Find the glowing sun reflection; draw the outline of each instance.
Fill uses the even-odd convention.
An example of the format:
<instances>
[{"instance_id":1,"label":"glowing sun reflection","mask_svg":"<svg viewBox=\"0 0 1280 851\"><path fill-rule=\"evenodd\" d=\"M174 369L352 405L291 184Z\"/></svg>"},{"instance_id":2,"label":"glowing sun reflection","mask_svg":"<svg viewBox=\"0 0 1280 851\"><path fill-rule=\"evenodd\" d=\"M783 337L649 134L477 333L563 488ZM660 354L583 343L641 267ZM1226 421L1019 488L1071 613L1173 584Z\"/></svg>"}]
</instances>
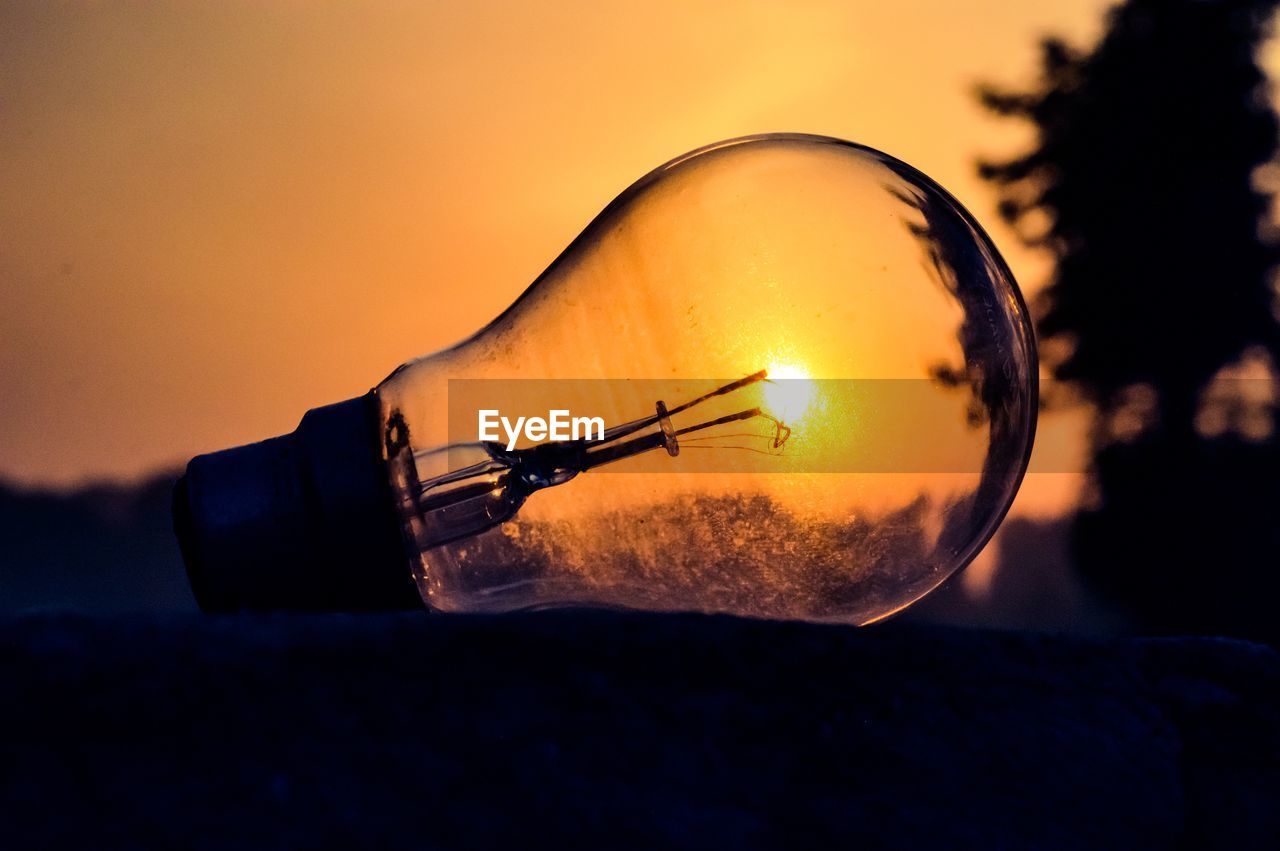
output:
<instances>
[{"instance_id":1,"label":"glowing sun reflection","mask_svg":"<svg viewBox=\"0 0 1280 851\"><path fill-rule=\"evenodd\" d=\"M763 390L764 398L770 412L787 424L793 427L802 421L811 408L817 388L803 368L788 364L773 364L768 369L768 378Z\"/></svg>"}]
</instances>

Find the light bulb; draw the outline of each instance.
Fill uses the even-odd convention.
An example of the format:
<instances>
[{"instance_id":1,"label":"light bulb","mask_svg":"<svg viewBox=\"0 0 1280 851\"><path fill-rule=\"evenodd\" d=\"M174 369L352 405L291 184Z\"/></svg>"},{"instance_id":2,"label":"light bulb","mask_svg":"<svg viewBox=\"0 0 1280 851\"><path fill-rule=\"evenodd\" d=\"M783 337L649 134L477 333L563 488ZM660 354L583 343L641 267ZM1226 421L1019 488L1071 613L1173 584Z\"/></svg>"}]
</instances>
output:
<instances>
[{"instance_id":1,"label":"light bulb","mask_svg":"<svg viewBox=\"0 0 1280 851\"><path fill-rule=\"evenodd\" d=\"M908 606L967 564L988 540L1010 505L1027 465L1036 416L1036 357L1026 309L1015 282L987 236L955 199L918 171L876 150L825 137L773 134L721 142L675 159L641 179L610 204L511 307L476 335L444 351L403 365L363 398L310 411L292 435L193 459L176 493L176 523L197 598L205 609L374 609L416 605L443 612L498 611L567 605L703 611L864 624Z\"/></svg>"}]
</instances>

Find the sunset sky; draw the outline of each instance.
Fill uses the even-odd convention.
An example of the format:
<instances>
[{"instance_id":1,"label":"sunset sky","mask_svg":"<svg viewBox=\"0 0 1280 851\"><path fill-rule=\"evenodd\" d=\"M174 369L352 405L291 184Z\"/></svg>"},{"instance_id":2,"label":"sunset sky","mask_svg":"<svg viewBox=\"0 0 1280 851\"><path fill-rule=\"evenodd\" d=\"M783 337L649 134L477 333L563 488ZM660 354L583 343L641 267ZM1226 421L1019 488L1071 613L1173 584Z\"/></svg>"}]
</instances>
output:
<instances>
[{"instance_id":1,"label":"sunset sky","mask_svg":"<svg viewBox=\"0 0 1280 851\"><path fill-rule=\"evenodd\" d=\"M781 130L828 134L878 147L924 170L954 192L989 228L1026 290L1034 290L1045 271L995 219L993 193L973 175L976 157L1014 150L1028 139L1025 130L986 116L971 92L980 80L1018 84L1033 71L1038 37L1053 32L1085 44L1097 34L1106 0L945 2L568 3L544 3L137 3L5 2L0 11L0 476L29 483L71 484L90 479L132 477L216 449L288 431L307 408L361 394L404 359L441 347L479 327L508 304L607 202L636 178L673 156L719 138Z\"/></svg>"}]
</instances>

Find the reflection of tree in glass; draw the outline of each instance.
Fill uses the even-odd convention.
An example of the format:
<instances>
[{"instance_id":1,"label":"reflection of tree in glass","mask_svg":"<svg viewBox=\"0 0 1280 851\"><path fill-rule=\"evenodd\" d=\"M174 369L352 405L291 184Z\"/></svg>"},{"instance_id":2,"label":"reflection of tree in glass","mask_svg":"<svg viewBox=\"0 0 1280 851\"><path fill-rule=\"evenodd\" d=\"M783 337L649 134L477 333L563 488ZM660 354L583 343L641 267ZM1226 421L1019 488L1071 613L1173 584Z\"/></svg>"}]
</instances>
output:
<instances>
[{"instance_id":1,"label":"reflection of tree in glass","mask_svg":"<svg viewBox=\"0 0 1280 851\"><path fill-rule=\"evenodd\" d=\"M1020 389L1011 361L1015 354L1007 334L1001 334L991 322L1000 313L992 302L994 288L987 283L1002 276L994 257L971 249L982 242L968 235L974 227L933 197L917 193L910 196L900 195L901 201L921 211L922 221L906 221L906 227L918 241L938 283L964 306L964 318L956 333L964 358L964 364L937 363L932 366L932 375L945 385L970 390L969 421L975 427L984 426L1019 397Z\"/></svg>"},{"instance_id":2,"label":"reflection of tree in glass","mask_svg":"<svg viewBox=\"0 0 1280 851\"><path fill-rule=\"evenodd\" d=\"M1028 371L1034 373L1033 355L1025 345L996 320L1004 313L993 301L1000 289L990 283L1005 276L1000 260L983 250L984 240L974 236L975 225L957 213L956 208L943 203L946 194L928 195L919 192L897 197L920 212L922 220L906 222L934 272L937 282L964 307L963 319L956 333L964 359L963 364L933 364L932 375L942 386L969 392L968 418L970 427L989 429L988 445L979 486L968 503L969 510L947 511L948 522L938 546L955 550L973 538L972 524L987 522L989 535L1001 518L993 517L992 506L1006 504L1012 469L1020 469L1031 447L1021 439L1024 413L1033 404L1018 377ZM893 170L904 170L910 167L895 162L886 164Z\"/></svg>"}]
</instances>

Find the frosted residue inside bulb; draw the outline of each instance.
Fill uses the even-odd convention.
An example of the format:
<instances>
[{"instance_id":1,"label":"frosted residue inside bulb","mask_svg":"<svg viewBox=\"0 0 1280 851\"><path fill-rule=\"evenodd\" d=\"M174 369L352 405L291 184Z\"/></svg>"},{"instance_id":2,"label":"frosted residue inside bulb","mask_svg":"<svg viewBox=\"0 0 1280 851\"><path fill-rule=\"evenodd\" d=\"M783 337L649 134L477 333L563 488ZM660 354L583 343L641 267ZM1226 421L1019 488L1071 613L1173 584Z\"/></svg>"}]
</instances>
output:
<instances>
[{"instance_id":1,"label":"frosted residue inside bulb","mask_svg":"<svg viewBox=\"0 0 1280 851\"><path fill-rule=\"evenodd\" d=\"M513 306L481 333L458 346L401 368L377 389L384 412L387 460L425 600L439 610L486 611L569 604L708 611L864 623L894 612L931 590L976 555L1011 502L1029 454L1035 414L1035 357L1023 302L995 248L956 201L914 169L876 151L819 137L774 136L723 143L681 158L645 177L610 205ZM483 404L530 416L560 407L600 415L618 435L607 463L594 464L564 449L512 455L475 444L475 408Z\"/></svg>"}]
</instances>

